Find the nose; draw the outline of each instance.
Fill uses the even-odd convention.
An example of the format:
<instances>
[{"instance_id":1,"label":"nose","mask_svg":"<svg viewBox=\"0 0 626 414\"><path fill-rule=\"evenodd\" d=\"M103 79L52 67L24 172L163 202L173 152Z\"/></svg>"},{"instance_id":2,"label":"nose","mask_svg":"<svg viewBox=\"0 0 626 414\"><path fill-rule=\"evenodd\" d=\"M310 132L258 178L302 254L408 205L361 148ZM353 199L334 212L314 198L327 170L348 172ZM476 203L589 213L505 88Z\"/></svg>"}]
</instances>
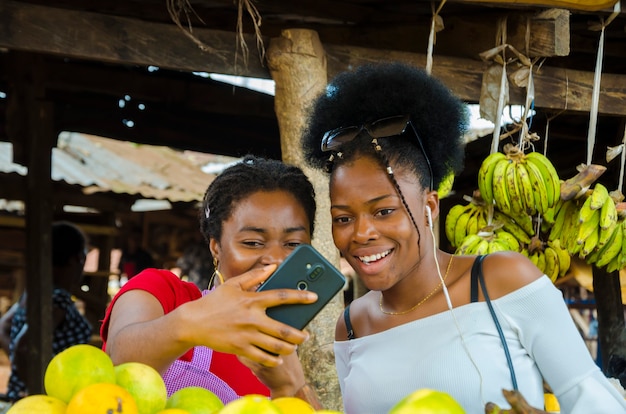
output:
<instances>
[{"instance_id":1,"label":"nose","mask_svg":"<svg viewBox=\"0 0 626 414\"><path fill-rule=\"evenodd\" d=\"M361 215L356 218L355 223L354 230L353 239L356 243L363 244L378 238L378 233L376 228L371 218L365 215Z\"/></svg>"},{"instance_id":2,"label":"nose","mask_svg":"<svg viewBox=\"0 0 626 414\"><path fill-rule=\"evenodd\" d=\"M267 246L261 258L261 263L264 265L274 264L278 264L282 263L284 259L288 256L291 251L285 247L277 243L278 244L272 244Z\"/></svg>"}]
</instances>

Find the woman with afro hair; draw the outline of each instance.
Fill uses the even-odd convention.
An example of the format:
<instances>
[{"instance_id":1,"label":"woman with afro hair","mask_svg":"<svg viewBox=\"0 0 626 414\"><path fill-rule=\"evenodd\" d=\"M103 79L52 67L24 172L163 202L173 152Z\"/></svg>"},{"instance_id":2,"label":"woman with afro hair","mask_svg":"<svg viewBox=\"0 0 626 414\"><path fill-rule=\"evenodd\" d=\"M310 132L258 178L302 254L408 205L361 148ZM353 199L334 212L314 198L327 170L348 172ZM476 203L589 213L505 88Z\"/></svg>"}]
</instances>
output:
<instances>
[{"instance_id":1,"label":"woman with afro hair","mask_svg":"<svg viewBox=\"0 0 626 414\"><path fill-rule=\"evenodd\" d=\"M370 291L352 302L337 321L334 351L346 413L386 413L407 394L424 387L450 393L469 414L483 413L487 402L508 406L501 390L517 388L531 405L542 409L544 379L560 401L562 413L626 413L626 402L596 366L570 316L560 291L523 255L512 251L493 253L484 257L451 255L437 247L431 223L440 215L438 189L446 176L459 173L463 166L464 146L463 135L468 123L465 105L439 81L420 70L401 63L369 64L338 75L313 103L302 143L306 158L312 166L330 173L329 189L334 243ZM483 286L492 302L486 301Z\"/></svg>"}]
</instances>

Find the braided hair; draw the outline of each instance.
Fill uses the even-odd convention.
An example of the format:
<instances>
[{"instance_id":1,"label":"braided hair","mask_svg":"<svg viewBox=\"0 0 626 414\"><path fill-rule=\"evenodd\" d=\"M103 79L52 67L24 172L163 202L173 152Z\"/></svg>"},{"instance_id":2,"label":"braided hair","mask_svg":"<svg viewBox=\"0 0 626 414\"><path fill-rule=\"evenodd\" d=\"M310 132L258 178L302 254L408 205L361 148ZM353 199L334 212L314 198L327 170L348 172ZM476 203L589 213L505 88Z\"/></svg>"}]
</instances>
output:
<instances>
[{"instance_id":1,"label":"braided hair","mask_svg":"<svg viewBox=\"0 0 626 414\"><path fill-rule=\"evenodd\" d=\"M384 118L401 115L408 115L423 144L424 149L431 164L433 177L430 176L424 157L413 136L378 138L381 150L377 156L371 142L372 138L365 132L342 146L340 157L333 155L331 167L371 153L385 169L390 161L398 167L413 172L420 180L421 187L428 188L431 177L435 190L449 173L457 174L463 169L464 147L463 135L467 128L468 120L466 106L445 85L422 70L402 63L383 63L379 64L368 64L340 74L328 85L325 92L314 101L302 141L305 158L313 168L327 169L330 153L320 150L321 140L325 132L339 127L358 126Z\"/></svg>"},{"instance_id":2,"label":"braided hair","mask_svg":"<svg viewBox=\"0 0 626 414\"><path fill-rule=\"evenodd\" d=\"M292 195L301 204L310 223L309 232L313 235L316 209L315 194L313 186L301 169L295 166L286 164L280 161L258 157L251 155L246 155L243 160L225 169L209 186L205 193L199 215L200 229L207 244L211 239L220 240L224 222L229 219L238 202L252 194L261 191L284 191Z\"/></svg>"}]
</instances>

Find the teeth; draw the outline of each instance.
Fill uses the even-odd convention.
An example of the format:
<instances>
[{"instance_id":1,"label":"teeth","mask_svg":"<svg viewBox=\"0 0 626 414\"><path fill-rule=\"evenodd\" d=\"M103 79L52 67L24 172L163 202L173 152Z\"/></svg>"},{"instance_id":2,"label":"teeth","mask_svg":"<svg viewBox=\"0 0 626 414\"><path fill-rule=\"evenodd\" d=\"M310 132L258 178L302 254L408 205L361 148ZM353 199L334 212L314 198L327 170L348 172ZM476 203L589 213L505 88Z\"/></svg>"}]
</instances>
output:
<instances>
[{"instance_id":1,"label":"teeth","mask_svg":"<svg viewBox=\"0 0 626 414\"><path fill-rule=\"evenodd\" d=\"M378 260L388 255L391 251L392 250L387 250L387 251L373 255L367 256L362 256L358 258L363 262L363 263L368 264L371 262Z\"/></svg>"}]
</instances>

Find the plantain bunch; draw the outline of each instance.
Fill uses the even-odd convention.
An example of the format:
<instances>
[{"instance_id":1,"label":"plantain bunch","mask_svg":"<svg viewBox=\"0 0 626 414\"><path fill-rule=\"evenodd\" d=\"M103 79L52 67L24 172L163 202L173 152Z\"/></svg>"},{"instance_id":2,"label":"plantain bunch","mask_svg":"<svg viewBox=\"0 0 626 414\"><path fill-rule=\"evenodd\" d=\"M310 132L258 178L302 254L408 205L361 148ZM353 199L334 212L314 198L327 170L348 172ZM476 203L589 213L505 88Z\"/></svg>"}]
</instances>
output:
<instances>
[{"instance_id":1,"label":"plantain bunch","mask_svg":"<svg viewBox=\"0 0 626 414\"><path fill-rule=\"evenodd\" d=\"M560 240L542 242L537 235L531 242L528 250L522 251L538 268L554 282L560 277L564 276L570 268L571 262L571 257L568 251L560 245Z\"/></svg>"},{"instance_id":2,"label":"plantain bunch","mask_svg":"<svg viewBox=\"0 0 626 414\"><path fill-rule=\"evenodd\" d=\"M480 255L487 254L499 251L515 251L520 252L522 247L518 240L510 233L501 229L485 230L481 231L476 234L470 234L463 239L455 252L458 255ZM486 226L487 229L493 226Z\"/></svg>"},{"instance_id":3,"label":"plantain bunch","mask_svg":"<svg viewBox=\"0 0 626 414\"><path fill-rule=\"evenodd\" d=\"M548 158L537 152L531 152L526 154L516 146L507 143L504 148L504 153L495 152L486 157L478 171L478 186L482 197L486 203L494 203L498 210L513 217L528 215L543 214L551 208L555 206L560 198L560 179L555 168Z\"/></svg>"},{"instance_id":4,"label":"plantain bunch","mask_svg":"<svg viewBox=\"0 0 626 414\"><path fill-rule=\"evenodd\" d=\"M448 240L453 247L457 248L466 237L471 234L476 234L488 224L488 218L489 214L487 206L478 199L471 197L463 197L470 202L467 205L457 204L452 207L445 218L445 233Z\"/></svg>"},{"instance_id":5,"label":"plantain bunch","mask_svg":"<svg viewBox=\"0 0 626 414\"><path fill-rule=\"evenodd\" d=\"M623 215L619 213L618 208L619 200L624 197L619 194L611 195L603 184L596 183L593 188L586 191L579 197L564 201L557 207L554 223L551 228L548 238L550 240L559 240L571 255L576 255L599 268L605 267L608 272L619 270L626 266L626 226Z\"/></svg>"}]
</instances>

